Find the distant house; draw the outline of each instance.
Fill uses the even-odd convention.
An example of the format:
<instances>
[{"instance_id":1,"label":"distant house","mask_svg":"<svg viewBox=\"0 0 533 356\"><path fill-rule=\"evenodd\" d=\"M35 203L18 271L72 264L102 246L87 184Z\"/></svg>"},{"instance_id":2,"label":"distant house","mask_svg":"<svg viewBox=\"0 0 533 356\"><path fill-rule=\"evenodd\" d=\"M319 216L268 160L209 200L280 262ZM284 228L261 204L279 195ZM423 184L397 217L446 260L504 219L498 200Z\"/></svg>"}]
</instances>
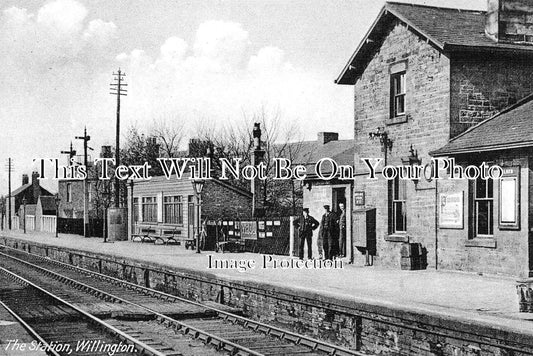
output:
<instances>
[{"instance_id":1,"label":"distant house","mask_svg":"<svg viewBox=\"0 0 533 356\"><path fill-rule=\"evenodd\" d=\"M27 174L22 174L22 185L16 189L11 193L11 209L10 215L13 216L17 215L23 203L25 197L27 205L36 204L40 196L53 196L53 194L49 191L40 185L39 180L39 174L36 172L32 172L32 180L30 183Z\"/></svg>"},{"instance_id":2,"label":"distant house","mask_svg":"<svg viewBox=\"0 0 533 356\"><path fill-rule=\"evenodd\" d=\"M299 162L294 162L297 164L304 164L307 169L307 177L304 181L303 190L303 207L309 208L310 214L320 221L320 219L324 211L323 206L330 205L332 211L338 211L340 203L344 203L347 211L347 245L350 246L351 232L351 220L353 205L352 199L353 191L353 179L342 179L337 172L333 172L331 162L335 162L338 166L354 167L354 140L338 140L338 133L330 132L319 132L316 141L306 141L301 144L301 149L302 154ZM320 172L324 177L319 176L315 169L316 163L326 158ZM315 240L312 248L316 248L316 239L318 235L316 232L313 237ZM317 257L318 251L312 252ZM326 180L330 175L334 178Z\"/></svg>"},{"instance_id":3,"label":"distant house","mask_svg":"<svg viewBox=\"0 0 533 356\"><path fill-rule=\"evenodd\" d=\"M129 185L128 203L130 220L134 231L143 226L151 226L166 227L170 229L175 229L178 235L184 238L192 238L197 221L196 198L191 179L172 179L168 180L163 176L157 176L148 181L136 182ZM252 193L217 179L205 180L202 194L203 198L201 208L201 220L232 219L243 219L250 218L252 207Z\"/></svg>"}]
</instances>

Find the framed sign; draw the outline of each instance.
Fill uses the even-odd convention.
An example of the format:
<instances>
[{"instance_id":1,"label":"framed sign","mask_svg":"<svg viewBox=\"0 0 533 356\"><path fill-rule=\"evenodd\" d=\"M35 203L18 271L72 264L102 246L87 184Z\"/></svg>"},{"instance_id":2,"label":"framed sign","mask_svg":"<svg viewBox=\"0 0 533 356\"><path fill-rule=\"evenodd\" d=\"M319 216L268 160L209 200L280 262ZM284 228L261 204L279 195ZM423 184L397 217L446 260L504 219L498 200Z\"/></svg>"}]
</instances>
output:
<instances>
[{"instance_id":1,"label":"framed sign","mask_svg":"<svg viewBox=\"0 0 533 356\"><path fill-rule=\"evenodd\" d=\"M255 221L242 221L241 224L241 231L240 229L242 239L257 239L257 222Z\"/></svg>"},{"instance_id":2,"label":"framed sign","mask_svg":"<svg viewBox=\"0 0 533 356\"><path fill-rule=\"evenodd\" d=\"M464 229L464 195L462 191L458 193L443 193L439 194L439 228L456 229Z\"/></svg>"},{"instance_id":3,"label":"framed sign","mask_svg":"<svg viewBox=\"0 0 533 356\"><path fill-rule=\"evenodd\" d=\"M365 205L365 192L363 191L354 191L353 196L354 201L354 205Z\"/></svg>"},{"instance_id":4,"label":"framed sign","mask_svg":"<svg viewBox=\"0 0 533 356\"><path fill-rule=\"evenodd\" d=\"M499 181L499 229L520 229L520 182L519 177L520 167L502 167L503 171L503 174Z\"/></svg>"}]
</instances>

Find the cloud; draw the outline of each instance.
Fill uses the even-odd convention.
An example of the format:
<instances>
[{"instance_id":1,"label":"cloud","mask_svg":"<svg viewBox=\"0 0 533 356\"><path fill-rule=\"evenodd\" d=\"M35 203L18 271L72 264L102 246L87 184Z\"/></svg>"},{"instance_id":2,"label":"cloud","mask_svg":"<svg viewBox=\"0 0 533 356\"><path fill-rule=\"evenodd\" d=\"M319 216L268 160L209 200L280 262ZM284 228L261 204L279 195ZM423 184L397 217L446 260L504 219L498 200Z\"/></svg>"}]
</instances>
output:
<instances>
[{"instance_id":1,"label":"cloud","mask_svg":"<svg viewBox=\"0 0 533 356\"><path fill-rule=\"evenodd\" d=\"M170 116L190 122L206 117L213 125L222 124L228 120L239 123L244 111L250 115L265 108L270 112L280 112L284 120L299 123L307 137L314 137L318 130L338 130L346 125L337 119L344 115L349 119L350 110L338 109L347 107L334 103L350 102L350 95L339 96L338 88L327 74L315 73L292 64L283 49L275 46L266 46L254 52L248 32L239 24L231 22L210 21L200 24L193 43L189 44L183 39L175 36L169 38L161 45L160 52L153 57L141 49L118 55L116 59L129 75L128 97L124 101L124 115L137 124L150 121L159 116ZM323 83L331 83L328 87ZM315 125L308 125L310 121Z\"/></svg>"},{"instance_id":2,"label":"cloud","mask_svg":"<svg viewBox=\"0 0 533 356\"><path fill-rule=\"evenodd\" d=\"M87 15L87 10L83 5L76 1L72 0L56 0L49 3L40 8L37 14L37 23L41 24L47 27L55 33L59 35L64 34L68 34L79 31L83 25L83 21Z\"/></svg>"},{"instance_id":3,"label":"cloud","mask_svg":"<svg viewBox=\"0 0 533 356\"><path fill-rule=\"evenodd\" d=\"M116 36L117 28L115 24L99 19L88 18L88 11L84 5L74 0L55 0L47 3L33 13L24 8L10 7L0 12L0 80L3 84L0 88L0 119L2 126L0 133L0 152L16 158L19 172L27 170L34 157L58 157L60 150L66 148L73 136L83 133L83 124L91 124L102 117L97 105L107 93L107 84L110 79L108 67L113 64L114 56L110 54L112 41ZM103 89L99 74L107 71Z\"/></svg>"},{"instance_id":4,"label":"cloud","mask_svg":"<svg viewBox=\"0 0 533 356\"><path fill-rule=\"evenodd\" d=\"M197 30L194 48L196 58L203 59L203 63L208 68L215 71L231 71L241 63L245 49L248 44L249 33L244 30L240 24L232 22L214 21L208 21L201 24Z\"/></svg>"}]
</instances>

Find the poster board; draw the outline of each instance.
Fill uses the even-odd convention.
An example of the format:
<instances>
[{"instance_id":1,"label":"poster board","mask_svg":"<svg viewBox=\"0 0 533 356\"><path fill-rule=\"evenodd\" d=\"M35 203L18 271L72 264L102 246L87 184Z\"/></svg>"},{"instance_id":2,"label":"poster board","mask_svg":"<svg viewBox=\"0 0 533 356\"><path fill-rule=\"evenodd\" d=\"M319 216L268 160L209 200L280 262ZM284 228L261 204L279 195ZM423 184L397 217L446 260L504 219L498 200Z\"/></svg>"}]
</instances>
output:
<instances>
[{"instance_id":1,"label":"poster board","mask_svg":"<svg viewBox=\"0 0 533 356\"><path fill-rule=\"evenodd\" d=\"M439 196L438 214L439 228L452 229L464 229L464 194L462 191L457 193L440 193Z\"/></svg>"}]
</instances>

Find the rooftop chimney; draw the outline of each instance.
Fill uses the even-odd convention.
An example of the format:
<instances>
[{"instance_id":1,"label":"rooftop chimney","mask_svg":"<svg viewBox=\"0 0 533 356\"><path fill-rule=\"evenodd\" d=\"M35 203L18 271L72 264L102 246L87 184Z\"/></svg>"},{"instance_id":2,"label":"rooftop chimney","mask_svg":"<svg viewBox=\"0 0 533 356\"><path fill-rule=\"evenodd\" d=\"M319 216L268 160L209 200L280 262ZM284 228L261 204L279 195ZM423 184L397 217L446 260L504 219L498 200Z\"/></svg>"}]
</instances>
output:
<instances>
[{"instance_id":1,"label":"rooftop chimney","mask_svg":"<svg viewBox=\"0 0 533 356\"><path fill-rule=\"evenodd\" d=\"M39 173L34 171L33 173L32 171L32 185L33 195L33 199L31 202L31 204L36 204L40 195L41 191L41 188L39 182Z\"/></svg>"},{"instance_id":2,"label":"rooftop chimney","mask_svg":"<svg viewBox=\"0 0 533 356\"><path fill-rule=\"evenodd\" d=\"M112 150L111 146L107 145L103 145L102 147L101 145L101 150L100 157L103 158L112 158L113 156Z\"/></svg>"},{"instance_id":3,"label":"rooftop chimney","mask_svg":"<svg viewBox=\"0 0 533 356\"><path fill-rule=\"evenodd\" d=\"M318 142L322 144L325 144L332 141L338 141L338 133L334 132L319 132L318 135Z\"/></svg>"},{"instance_id":4,"label":"rooftop chimney","mask_svg":"<svg viewBox=\"0 0 533 356\"><path fill-rule=\"evenodd\" d=\"M533 0L488 0L488 6L486 18L485 31L487 35L494 41L508 43L528 43L533 44Z\"/></svg>"},{"instance_id":5,"label":"rooftop chimney","mask_svg":"<svg viewBox=\"0 0 533 356\"><path fill-rule=\"evenodd\" d=\"M22 177L22 185L28 184L29 182L29 178L27 174L23 174Z\"/></svg>"}]
</instances>

